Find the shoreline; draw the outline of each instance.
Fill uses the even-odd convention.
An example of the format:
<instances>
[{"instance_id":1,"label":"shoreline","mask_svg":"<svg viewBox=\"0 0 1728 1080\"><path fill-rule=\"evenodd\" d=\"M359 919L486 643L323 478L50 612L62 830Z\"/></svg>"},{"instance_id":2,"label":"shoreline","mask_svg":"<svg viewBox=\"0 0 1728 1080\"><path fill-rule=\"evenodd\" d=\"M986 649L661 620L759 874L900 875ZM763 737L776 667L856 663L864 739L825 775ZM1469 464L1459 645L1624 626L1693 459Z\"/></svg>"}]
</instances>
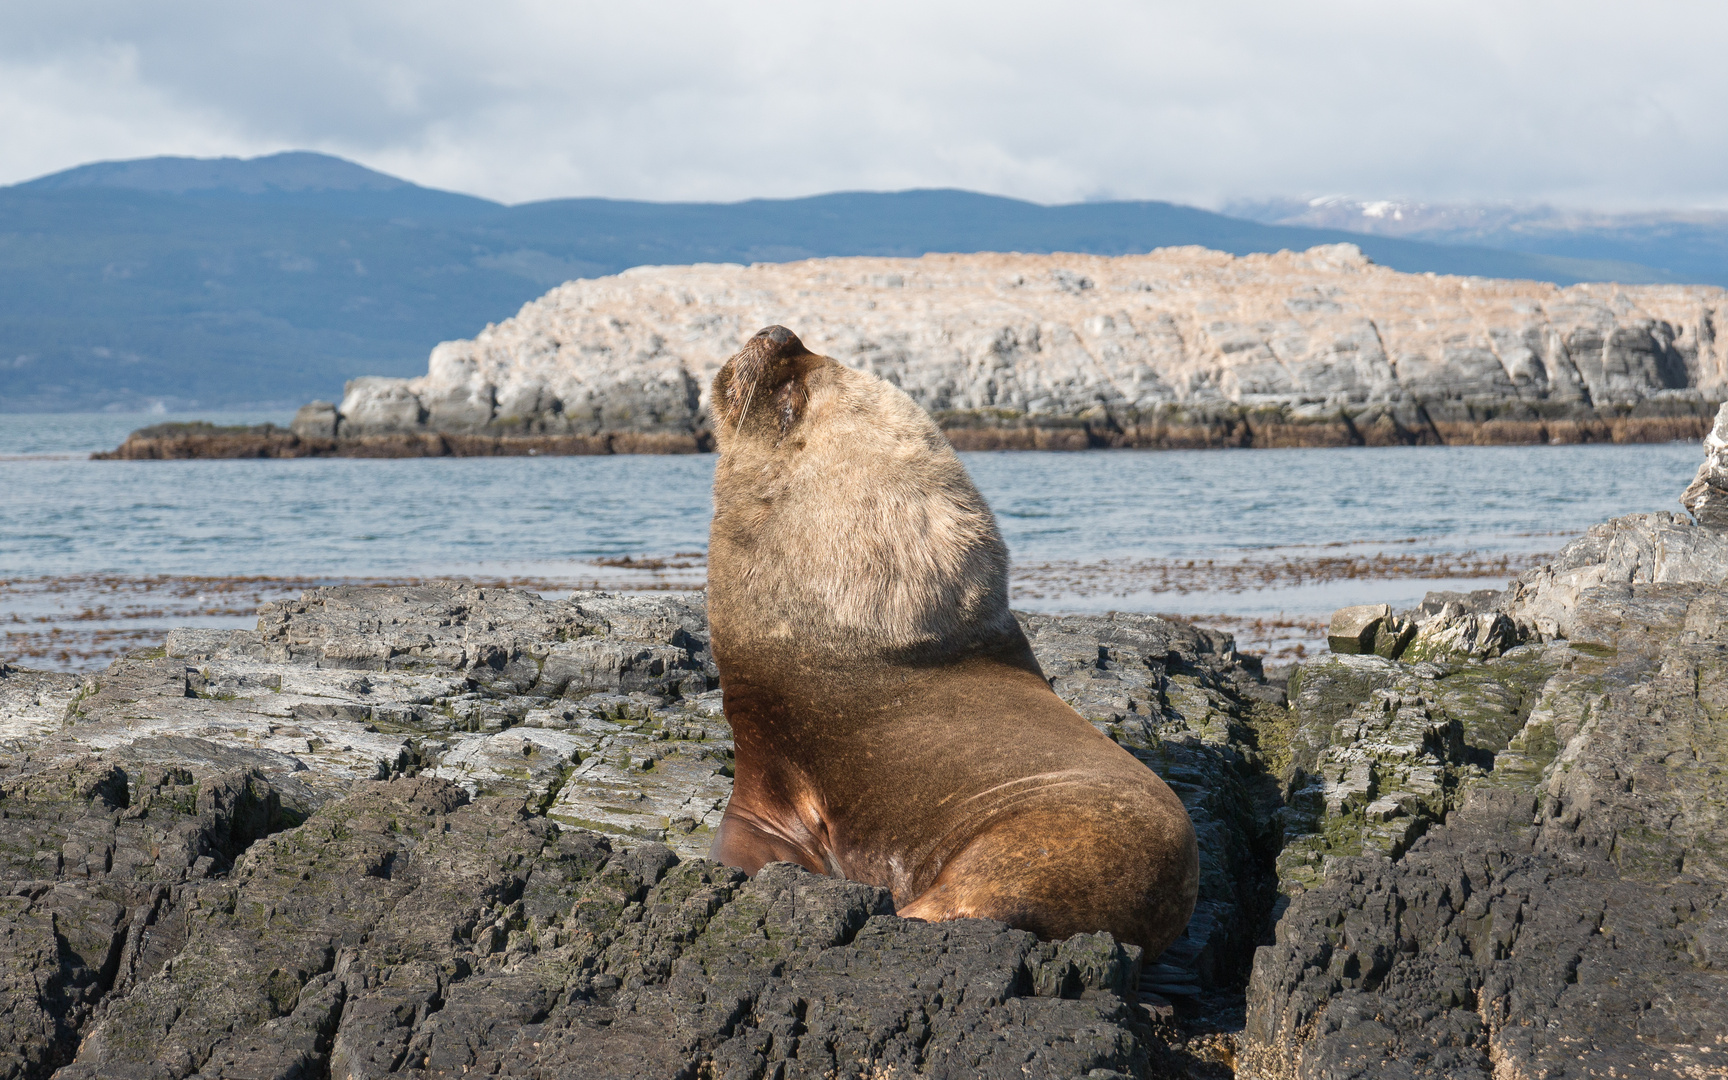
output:
<instances>
[{"instance_id":1,"label":"shoreline","mask_svg":"<svg viewBox=\"0 0 1728 1080\"><path fill-rule=\"evenodd\" d=\"M1332 609L1354 602L1379 602L1399 593L1502 587L1506 581L1550 557L1540 552L1389 553L1353 554L1325 552L1295 557L1283 551L1269 557L1215 560L1148 558L1025 562L1011 570L1011 603L1019 611L1048 615L1102 614L1115 611L1145 614L1235 634L1242 648L1281 665L1325 650L1325 620ZM89 573L0 579L0 661L37 669L88 673L136 650L160 647L170 628L253 629L260 605L292 601L308 590L328 586L423 587L442 582L486 589L523 589L554 600L585 589L630 595L701 592L705 584L705 561L687 553L676 557L628 556L574 564L568 574L228 575L140 575Z\"/></svg>"},{"instance_id":2,"label":"shoreline","mask_svg":"<svg viewBox=\"0 0 1728 1080\"><path fill-rule=\"evenodd\" d=\"M1714 422L1712 416L1600 416L1526 419L1492 418L1479 421L1433 420L1410 426L1384 416L1374 423L1359 423L1344 414L1329 420L1265 423L1242 414L1189 423L1152 423L1123 427L1110 423L975 423L973 418L939 418L945 436L957 451L1069 451L1093 449L1153 450L1627 444L1646 444L1701 440ZM618 432L597 434L404 432L342 437L303 434L271 424L239 429L195 423L160 425L135 431L115 450L91 453L90 460L227 460L337 457L367 459L459 457L660 455L704 454L716 449L710 432Z\"/></svg>"}]
</instances>

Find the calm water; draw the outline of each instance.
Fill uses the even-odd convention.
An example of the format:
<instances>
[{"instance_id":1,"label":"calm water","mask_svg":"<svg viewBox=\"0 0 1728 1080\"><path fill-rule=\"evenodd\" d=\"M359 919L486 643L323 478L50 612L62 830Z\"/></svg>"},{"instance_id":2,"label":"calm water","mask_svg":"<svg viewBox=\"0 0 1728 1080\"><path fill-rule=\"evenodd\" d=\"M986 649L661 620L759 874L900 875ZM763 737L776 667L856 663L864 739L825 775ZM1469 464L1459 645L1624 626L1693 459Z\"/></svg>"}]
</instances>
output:
<instances>
[{"instance_id":1,"label":"calm water","mask_svg":"<svg viewBox=\"0 0 1728 1080\"><path fill-rule=\"evenodd\" d=\"M286 427L292 420L292 412L274 413L242 412L238 413L158 414L119 413L18 415L0 413L0 459L22 455L87 457L89 453L114 449L133 431L146 426L167 422L204 421L219 425L251 425L269 422Z\"/></svg>"},{"instance_id":2,"label":"calm water","mask_svg":"<svg viewBox=\"0 0 1728 1080\"><path fill-rule=\"evenodd\" d=\"M1348 601L1414 602L1428 587L1495 587L1501 582L1449 571L1313 581L1300 568L1345 555L1396 559L1435 554L1448 566L1464 556L1550 552L1595 522L1633 511L1672 510L1701 457L1697 444L1611 446L965 454L966 465L995 510L1017 566L1016 603L1051 610L1115 609L1314 617ZM688 555L706 550L712 456L169 462L91 462L81 456L117 444L131 428L162 418L0 416L0 580L100 574L132 576L530 577L545 581L640 583L641 569L600 566L595 560ZM1172 572L1190 560L1284 565L1259 588ZM700 559L685 559L681 567L648 574L664 584L700 583ZM288 417L206 417L235 423Z\"/></svg>"},{"instance_id":3,"label":"calm water","mask_svg":"<svg viewBox=\"0 0 1728 1080\"><path fill-rule=\"evenodd\" d=\"M0 416L0 571L15 577L101 572L136 574L557 574L599 556L662 555L706 549L712 456L169 462L91 462L81 455L117 444L139 417ZM1538 550L1607 517L1636 511L1672 510L1701 458L1695 443L1627 446L1178 451L1013 452L962 454L978 486L993 504L1015 560L1036 562L1134 558L1226 558L1260 550L1310 548L1349 542L1353 550Z\"/></svg>"}]
</instances>

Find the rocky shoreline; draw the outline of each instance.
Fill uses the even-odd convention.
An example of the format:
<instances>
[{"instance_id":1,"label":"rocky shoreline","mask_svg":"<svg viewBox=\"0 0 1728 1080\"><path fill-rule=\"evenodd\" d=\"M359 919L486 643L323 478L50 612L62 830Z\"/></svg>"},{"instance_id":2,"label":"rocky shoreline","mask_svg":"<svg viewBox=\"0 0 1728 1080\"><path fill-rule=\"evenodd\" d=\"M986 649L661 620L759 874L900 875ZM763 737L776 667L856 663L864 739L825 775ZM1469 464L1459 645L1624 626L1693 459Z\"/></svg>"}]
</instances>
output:
<instances>
[{"instance_id":1,"label":"rocky shoreline","mask_svg":"<svg viewBox=\"0 0 1728 1080\"><path fill-rule=\"evenodd\" d=\"M200 422L155 425L135 431L114 451L92 453L92 460L284 459L322 457L377 458L571 456L622 454L673 454L713 452L713 440L705 431L691 435L655 433L611 433L600 435L492 435L431 432L379 434L340 438L322 436L298 422L287 430L272 424L224 428Z\"/></svg>"},{"instance_id":2,"label":"rocky shoreline","mask_svg":"<svg viewBox=\"0 0 1728 1080\"><path fill-rule=\"evenodd\" d=\"M944 435L960 451L1022 450L1274 448L1447 445L1553 445L1649 443L1698 440L1709 430L1714 403L1702 400L1669 412L1657 407L1618 415L1602 409L1582 417L1497 417L1476 421L1434 421L1422 412L1410 427L1391 417L1302 419L1283 413L1225 407L1197 417L1192 410L1174 410L1125 429L1113 423L1028 423L1017 417L938 416ZM688 434L618 432L595 435L404 433L327 437L298 422L291 430L268 425L228 429L198 423L157 425L135 431L116 450L92 454L94 460L170 460L335 457L378 458L553 456L709 453L715 446L706 427Z\"/></svg>"},{"instance_id":3,"label":"rocky shoreline","mask_svg":"<svg viewBox=\"0 0 1728 1080\"><path fill-rule=\"evenodd\" d=\"M253 631L184 631L91 677L0 668L1 1075L36 1077L384 1075L785 1076L979 1075L1336 1077L1713 1075L1728 1067L1728 692L1728 534L1715 525L1728 485L1728 409L1722 412L1684 514L1643 515L1607 522L1501 592L1438 596L1414 611L1346 610L1333 622L1333 652L1271 675L1226 636L1147 616L1021 617L1055 691L1169 782L1193 816L1202 849L1201 901L1186 934L1162 957L1142 957L1100 935L1047 944L985 920L931 925L898 919L881 891L778 867L750 881L700 858L730 789L730 746L698 595L541 597L462 585L319 589L263 607Z\"/></svg>"}]
</instances>

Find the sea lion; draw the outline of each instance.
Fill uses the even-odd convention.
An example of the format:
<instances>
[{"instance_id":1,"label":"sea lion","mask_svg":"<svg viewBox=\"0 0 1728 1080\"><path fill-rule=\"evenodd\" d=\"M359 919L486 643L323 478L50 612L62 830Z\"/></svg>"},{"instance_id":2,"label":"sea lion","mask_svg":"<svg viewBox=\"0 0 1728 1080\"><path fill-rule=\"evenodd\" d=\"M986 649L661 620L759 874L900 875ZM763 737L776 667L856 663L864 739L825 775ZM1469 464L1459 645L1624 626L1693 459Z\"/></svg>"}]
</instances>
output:
<instances>
[{"instance_id":1,"label":"sea lion","mask_svg":"<svg viewBox=\"0 0 1728 1080\"><path fill-rule=\"evenodd\" d=\"M986 916L1052 939L1101 929L1156 956L1185 928L1197 896L1196 837L1184 806L1153 772L1093 727L1053 693L1007 603L1007 551L988 506L932 419L896 386L807 350L793 332L775 325L758 332L717 374L710 399L718 448L707 589L711 639L736 750L734 790L713 844L712 858L750 873L779 860L891 889L899 914L933 921Z\"/></svg>"}]
</instances>

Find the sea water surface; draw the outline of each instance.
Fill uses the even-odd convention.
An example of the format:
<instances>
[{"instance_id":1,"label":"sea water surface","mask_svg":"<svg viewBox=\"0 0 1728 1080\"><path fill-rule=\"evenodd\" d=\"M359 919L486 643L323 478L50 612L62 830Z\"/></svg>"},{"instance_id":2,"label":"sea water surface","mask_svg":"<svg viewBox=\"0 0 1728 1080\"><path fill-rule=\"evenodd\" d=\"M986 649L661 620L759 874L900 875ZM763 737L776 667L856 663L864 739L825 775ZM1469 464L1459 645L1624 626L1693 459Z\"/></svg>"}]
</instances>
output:
<instances>
[{"instance_id":1,"label":"sea water surface","mask_svg":"<svg viewBox=\"0 0 1728 1080\"><path fill-rule=\"evenodd\" d=\"M139 417L0 416L0 621L53 626L82 613L91 633L109 624L141 628L124 610L173 608L171 592L205 599L240 579L280 579L284 589L325 581L449 578L516 582L553 593L584 586L634 589L701 587L714 459L711 455L363 460L96 462L86 455L118 444ZM961 458L995 511L1014 563L1014 603L1025 608L1061 611L1135 610L1203 617L1276 647L1313 634L1327 612L1347 602L1415 603L1429 588L1493 588L1600 520L1632 512L1678 510L1677 496L1697 468L1701 449L1688 445L967 453ZM180 621L249 624L250 598L273 591L267 582L247 586L247 601L201 617L191 602ZM205 416L219 422L287 421L288 416ZM92 604L104 588L115 595L114 605ZM60 664L78 666L75 648Z\"/></svg>"}]
</instances>

